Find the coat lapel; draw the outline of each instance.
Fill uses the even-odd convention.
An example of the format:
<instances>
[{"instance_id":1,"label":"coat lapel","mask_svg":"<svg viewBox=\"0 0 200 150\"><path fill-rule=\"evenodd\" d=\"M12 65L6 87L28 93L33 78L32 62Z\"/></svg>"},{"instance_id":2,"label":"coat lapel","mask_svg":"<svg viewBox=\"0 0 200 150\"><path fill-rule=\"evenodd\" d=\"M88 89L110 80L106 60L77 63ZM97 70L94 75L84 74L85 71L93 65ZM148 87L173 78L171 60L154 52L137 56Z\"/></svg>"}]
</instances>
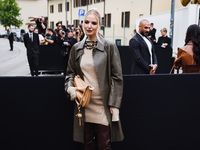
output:
<instances>
[{"instance_id":1,"label":"coat lapel","mask_svg":"<svg viewBox=\"0 0 200 150\"><path fill-rule=\"evenodd\" d=\"M136 34L138 38L146 48L147 52L148 50L149 55L150 55L148 46L147 45L143 38L137 33L138 34ZM147 38L150 42L152 46L151 52L153 48L153 45L150 39L147 37Z\"/></svg>"},{"instance_id":2,"label":"coat lapel","mask_svg":"<svg viewBox=\"0 0 200 150\"><path fill-rule=\"evenodd\" d=\"M148 47L146 43L142 37L137 33L137 36L138 38L143 44L146 48L149 53Z\"/></svg>"}]
</instances>

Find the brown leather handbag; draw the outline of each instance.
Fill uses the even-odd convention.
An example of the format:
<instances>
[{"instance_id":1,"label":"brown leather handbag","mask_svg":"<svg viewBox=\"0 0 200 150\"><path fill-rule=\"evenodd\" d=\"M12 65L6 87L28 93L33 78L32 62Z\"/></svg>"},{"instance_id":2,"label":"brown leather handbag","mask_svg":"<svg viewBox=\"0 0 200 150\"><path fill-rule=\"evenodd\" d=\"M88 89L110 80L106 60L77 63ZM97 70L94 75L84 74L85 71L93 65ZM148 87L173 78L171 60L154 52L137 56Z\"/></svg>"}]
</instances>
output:
<instances>
[{"instance_id":1,"label":"brown leather handbag","mask_svg":"<svg viewBox=\"0 0 200 150\"><path fill-rule=\"evenodd\" d=\"M76 75L74 79L74 86L79 88L81 89L77 89L76 92L76 97L75 101L77 105L78 111L79 111L77 115L76 115L79 119L79 124L81 127L81 122L82 114L80 112L81 107L87 107L89 103L91 98L92 92L94 89L93 87L88 85L81 79L79 75Z\"/></svg>"}]
</instances>

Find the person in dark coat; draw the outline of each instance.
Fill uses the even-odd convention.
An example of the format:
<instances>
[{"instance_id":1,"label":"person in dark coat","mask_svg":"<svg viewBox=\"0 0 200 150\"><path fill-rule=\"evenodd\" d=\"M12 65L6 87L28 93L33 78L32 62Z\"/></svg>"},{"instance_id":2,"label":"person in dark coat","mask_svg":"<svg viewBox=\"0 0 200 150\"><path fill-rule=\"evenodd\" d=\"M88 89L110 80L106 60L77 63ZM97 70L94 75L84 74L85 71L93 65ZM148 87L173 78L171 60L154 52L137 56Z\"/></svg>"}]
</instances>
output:
<instances>
[{"instance_id":1,"label":"person in dark coat","mask_svg":"<svg viewBox=\"0 0 200 150\"><path fill-rule=\"evenodd\" d=\"M131 70L132 75L133 74L155 74L155 72L157 68L157 60L155 52L153 43L152 42L148 37L150 29L150 24L148 20L144 19L140 21L139 26L139 32L130 40L129 44L129 48L131 52L132 56L133 62Z\"/></svg>"},{"instance_id":2,"label":"person in dark coat","mask_svg":"<svg viewBox=\"0 0 200 150\"><path fill-rule=\"evenodd\" d=\"M13 51L13 46L14 36L12 32L11 33L11 29L8 29L8 37L10 45L10 51Z\"/></svg>"},{"instance_id":3,"label":"person in dark coat","mask_svg":"<svg viewBox=\"0 0 200 150\"><path fill-rule=\"evenodd\" d=\"M47 27L47 23L45 22L45 18L43 17L39 18L34 18L36 24L39 32L39 34L45 34Z\"/></svg>"},{"instance_id":4,"label":"person in dark coat","mask_svg":"<svg viewBox=\"0 0 200 150\"><path fill-rule=\"evenodd\" d=\"M154 24L152 22L150 25L150 30L148 35L151 40L155 45L156 43L156 38L155 33L156 35L156 29L154 28Z\"/></svg>"},{"instance_id":5,"label":"person in dark coat","mask_svg":"<svg viewBox=\"0 0 200 150\"><path fill-rule=\"evenodd\" d=\"M157 45L161 46L162 48L166 48L170 46L171 44L171 37L170 39L167 35L167 30L168 29L164 28L160 30L161 32L162 37L161 35L158 40Z\"/></svg>"},{"instance_id":6,"label":"person in dark coat","mask_svg":"<svg viewBox=\"0 0 200 150\"><path fill-rule=\"evenodd\" d=\"M75 75L79 75L87 84L94 87L90 101L87 107L81 108L82 118L82 126L79 126L79 120L76 115L78 111L77 106L75 106L74 113L74 125L73 140L79 142L84 143L85 150L95 150L97 145L98 150L111 150L111 142L122 141L124 137L122 130L121 123L119 115L119 109L121 105L122 96L123 90L123 81L121 63L119 52L115 44L105 39L100 35L98 34L101 27L101 17L99 13L96 9L91 9L86 13L83 25L83 27L86 37L81 41L77 43L72 47L68 63L66 79L65 80L65 90L70 96L72 101L77 96L75 91L77 87L74 87L74 79Z\"/></svg>"},{"instance_id":7,"label":"person in dark coat","mask_svg":"<svg viewBox=\"0 0 200 150\"><path fill-rule=\"evenodd\" d=\"M39 58L39 43L40 43L38 34L34 33L34 29L33 25L30 25L28 26L29 32L24 35L24 44L27 50L27 55L30 68L31 74L33 76L38 76L38 72Z\"/></svg>"},{"instance_id":8,"label":"person in dark coat","mask_svg":"<svg viewBox=\"0 0 200 150\"><path fill-rule=\"evenodd\" d=\"M69 57L71 49L73 46L73 45L77 43L77 39L73 37L73 32L71 31L69 31L67 35L64 39L63 45L62 48L62 54L64 62L65 70L64 69L64 74L66 74L66 71Z\"/></svg>"}]
</instances>

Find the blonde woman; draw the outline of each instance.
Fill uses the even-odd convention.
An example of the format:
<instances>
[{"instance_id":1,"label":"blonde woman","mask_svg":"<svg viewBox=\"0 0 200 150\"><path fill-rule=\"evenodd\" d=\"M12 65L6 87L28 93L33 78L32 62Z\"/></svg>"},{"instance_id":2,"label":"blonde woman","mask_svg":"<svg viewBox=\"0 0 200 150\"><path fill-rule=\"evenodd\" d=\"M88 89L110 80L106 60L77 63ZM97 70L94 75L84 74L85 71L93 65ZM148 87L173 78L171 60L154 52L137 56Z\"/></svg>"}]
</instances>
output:
<instances>
[{"instance_id":1,"label":"blonde woman","mask_svg":"<svg viewBox=\"0 0 200 150\"><path fill-rule=\"evenodd\" d=\"M74 131L73 135L74 141L81 142L85 144L85 150L95 150L96 145L99 150L111 150L111 141L122 141L124 137L123 134L119 117L119 110L121 103L123 88L123 82L120 57L118 50L116 46L99 35L99 30L101 26L101 17L99 13L96 9L91 9L86 13L85 18L83 24L83 28L85 35L84 39L80 42L74 45L71 51L67 69L65 84L65 89L70 95L72 101L77 97L75 92L77 88L74 87L74 79L75 75L79 75L87 84L92 86L95 88L92 95L89 105L81 110L83 115L83 125L79 127L78 118L75 116L78 112L77 108L75 105L74 116Z\"/></svg>"}]
</instances>

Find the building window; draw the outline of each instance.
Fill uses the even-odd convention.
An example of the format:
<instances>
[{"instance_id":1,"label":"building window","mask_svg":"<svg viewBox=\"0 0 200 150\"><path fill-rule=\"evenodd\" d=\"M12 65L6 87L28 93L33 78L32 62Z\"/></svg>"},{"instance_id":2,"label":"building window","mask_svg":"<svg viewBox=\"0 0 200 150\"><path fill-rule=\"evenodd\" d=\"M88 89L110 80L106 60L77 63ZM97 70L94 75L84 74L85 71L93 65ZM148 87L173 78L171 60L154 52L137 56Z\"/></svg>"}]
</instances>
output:
<instances>
[{"instance_id":1,"label":"building window","mask_svg":"<svg viewBox=\"0 0 200 150\"><path fill-rule=\"evenodd\" d=\"M106 0L94 0L94 3L104 2Z\"/></svg>"},{"instance_id":2,"label":"building window","mask_svg":"<svg viewBox=\"0 0 200 150\"><path fill-rule=\"evenodd\" d=\"M77 27L78 27L79 23L79 20L74 20L74 26Z\"/></svg>"},{"instance_id":3,"label":"building window","mask_svg":"<svg viewBox=\"0 0 200 150\"><path fill-rule=\"evenodd\" d=\"M124 25L124 12L122 12L121 21L121 26L123 29Z\"/></svg>"},{"instance_id":4,"label":"building window","mask_svg":"<svg viewBox=\"0 0 200 150\"><path fill-rule=\"evenodd\" d=\"M129 29L130 25L130 12L125 12L125 27L128 27Z\"/></svg>"},{"instance_id":5,"label":"building window","mask_svg":"<svg viewBox=\"0 0 200 150\"><path fill-rule=\"evenodd\" d=\"M122 18L121 23L121 27L125 27L129 28L130 26L130 12L122 12L122 15L121 20Z\"/></svg>"},{"instance_id":6,"label":"building window","mask_svg":"<svg viewBox=\"0 0 200 150\"><path fill-rule=\"evenodd\" d=\"M69 2L67 2L66 5L66 9L65 10L69 11Z\"/></svg>"},{"instance_id":7,"label":"building window","mask_svg":"<svg viewBox=\"0 0 200 150\"><path fill-rule=\"evenodd\" d=\"M81 6L86 6L86 1L88 0L81 0Z\"/></svg>"},{"instance_id":8,"label":"building window","mask_svg":"<svg viewBox=\"0 0 200 150\"><path fill-rule=\"evenodd\" d=\"M62 12L62 3L60 4L58 4L58 12Z\"/></svg>"},{"instance_id":9,"label":"building window","mask_svg":"<svg viewBox=\"0 0 200 150\"><path fill-rule=\"evenodd\" d=\"M54 5L50 5L50 13L54 13Z\"/></svg>"},{"instance_id":10,"label":"building window","mask_svg":"<svg viewBox=\"0 0 200 150\"><path fill-rule=\"evenodd\" d=\"M80 5L81 1L79 0L74 0L74 9L76 7L80 7Z\"/></svg>"},{"instance_id":11,"label":"building window","mask_svg":"<svg viewBox=\"0 0 200 150\"><path fill-rule=\"evenodd\" d=\"M58 24L59 22L62 26L62 21L58 21Z\"/></svg>"},{"instance_id":12,"label":"building window","mask_svg":"<svg viewBox=\"0 0 200 150\"><path fill-rule=\"evenodd\" d=\"M93 0L88 0L89 3L87 4L92 4L93 2Z\"/></svg>"},{"instance_id":13,"label":"building window","mask_svg":"<svg viewBox=\"0 0 200 150\"><path fill-rule=\"evenodd\" d=\"M50 22L50 28L54 29L54 22L52 22L54 21Z\"/></svg>"},{"instance_id":14,"label":"building window","mask_svg":"<svg viewBox=\"0 0 200 150\"><path fill-rule=\"evenodd\" d=\"M102 19L102 25L105 26L105 20L103 16Z\"/></svg>"},{"instance_id":15,"label":"building window","mask_svg":"<svg viewBox=\"0 0 200 150\"><path fill-rule=\"evenodd\" d=\"M111 14L105 14L104 21L105 27L111 27Z\"/></svg>"}]
</instances>

